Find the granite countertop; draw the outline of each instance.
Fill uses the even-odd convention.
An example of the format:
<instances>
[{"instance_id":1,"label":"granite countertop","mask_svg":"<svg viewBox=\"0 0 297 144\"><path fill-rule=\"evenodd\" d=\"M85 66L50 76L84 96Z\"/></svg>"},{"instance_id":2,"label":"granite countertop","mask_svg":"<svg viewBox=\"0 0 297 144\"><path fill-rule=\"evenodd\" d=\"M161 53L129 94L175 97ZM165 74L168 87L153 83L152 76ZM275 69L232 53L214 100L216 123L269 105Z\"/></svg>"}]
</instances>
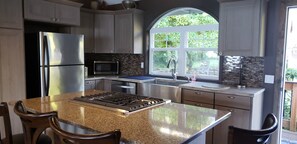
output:
<instances>
[{"instance_id":1,"label":"granite countertop","mask_svg":"<svg viewBox=\"0 0 297 144\"><path fill-rule=\"evenodd\" d=\"M123 139L133 143L145 143L166 144L181 143L192 137L199 135L203 132L205 132L224 120L228 118L231 114L230 112L193 106L181 104L173 103L166 104L141 111L128 115L122 115L118 113L99 108L91 105L72 101L72 98L80 96L103 92L104 91L92 90L83 92L71 93L53 96L23 100L26 107L32 112L43 112L58 111L58 117L64 121L83 127L92 129L101 132L107 132L116 129L120 129Z\"/></svg>"},{"instance_id":2,"label":"granite countertop","mask_svg":"<svg viewBox=\"0 0 297 144\"><path fill-rule=\"evenodd\" d=\"M263 88L248 88L250 87L244 88L239 88L226 85L218 84L203 82L191 82L191 83L180 85L181 88L196 90L200 90L203 91L220 93L225 94L233 94L241 96L245 96L252 97L259 94L264 92L265 89Z\"/></svg>"}]
</instances>

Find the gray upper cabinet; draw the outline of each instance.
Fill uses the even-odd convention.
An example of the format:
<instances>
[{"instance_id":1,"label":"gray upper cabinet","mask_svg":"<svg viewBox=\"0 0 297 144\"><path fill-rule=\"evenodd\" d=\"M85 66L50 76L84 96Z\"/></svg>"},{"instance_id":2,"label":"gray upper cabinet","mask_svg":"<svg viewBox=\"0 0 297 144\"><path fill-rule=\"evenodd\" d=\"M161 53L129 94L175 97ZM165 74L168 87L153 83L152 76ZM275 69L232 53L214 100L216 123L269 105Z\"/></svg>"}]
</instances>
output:
<instances>
[{"instance_id":1,"label":"gray upper cabinet","mask_svg":"<svg viewBox=\"0 0 297 144\"><path fill-rule=\"evenodd\" d=\"M220 6L220 15L219 36L219 55L240 56L264 56L265 30L265 26L266 0L244 0L242 1L226 1L228 2L221 1Z\"/></svg>"},{"instance_id":2,"label":"gray upper cabinet","mask_svg":"<svg viewBox=\"0 0 297 144\"><path fill-rule=\"evenodd\" d=\"M0 0L0 27L5 28L9 28L22 29L23 27L22 9L22 0Z\"/></svg>"},{"instance_id":3,"label":"gray upper cabinet","mask_svg":"<svg viewBox=\"0 0 297 144\"><path fill-rule=\"evenodd\" d=\"M140 10L134 9L130 9L132 10L127 10L117 11L115 15L115 53L123 53L138 54L142 54L143 48L143 12Z\"/></svg>"},{"instance_id":4,"label":"gray upper cabinet","mask_svg":"<svg viewBox=\"0 0 297 144\"><path fill-rule=\"evenodd\" d=\"M80 26L78 27L72 27L71 29L71 33L74 34L80 34L84 35L84 52L87 53L93 53L95 52L94 41L94 13L90 11L83 9L82 8L81 13Z\"/></svg>"},{"instance_id":5,"label":"gray upper cabinet","mask_svg":"<svg viewBox=\"0 0 297 144\"><path fill-rule=\"evenodd\" d=\"M80 24L80 9L81 8L72 6L60 4L56 4L56 22L62 24L72 25L76 25L79 26Z\"/></svg>"},{"instance_id":6,"label":"gray upper cabinet","mask_svg":"<svg viewBox=\"0 0 297 144\"><path fill-rule=\"evenodd\" d=\"M85 46L85 52L90 53L119 53L138 54L142 54L143 48L143 11L135 9L130 10L110 11L103 11L85 10L90 14L85 14L85 12L81 13L82 17L81 26L72 28L72 31L79 31L79 33L83 34L93 40L91 40L85 39L87 44ZM91 24L92 18L89 17L93 13L94 15L93 21L94 21L93 27ZM93 29L93 33L89 31ZM91 37L93 34L93 39Z\"/></svg>"},{"instance_id":7,"label":"gray upper cabinet","mask_svg":"<svg viewBox=\"0 0 297 144\"><path fill-rule=\"evenodd\" d=\"M114 53L114 42L115 44L114 37L115 36L114 29L114 13L112 12L104 12L102 11L95 14L95 26L94 24L95 32L95 53Z\"/></svg>"},{"instance_id":8,"label":"gray upper cabinet","mask_svg":"<svg viewBox=\"0 0 297 144\"><path fill-rule=\"evenodd\" d=\"M49 1L41 0L24 0L24 16L26 20L28 20L44 22L54 23L68 25L80 25L80 8L82 4L74 2L67 1L47 0Z\"/></svg>"}]
</instances>

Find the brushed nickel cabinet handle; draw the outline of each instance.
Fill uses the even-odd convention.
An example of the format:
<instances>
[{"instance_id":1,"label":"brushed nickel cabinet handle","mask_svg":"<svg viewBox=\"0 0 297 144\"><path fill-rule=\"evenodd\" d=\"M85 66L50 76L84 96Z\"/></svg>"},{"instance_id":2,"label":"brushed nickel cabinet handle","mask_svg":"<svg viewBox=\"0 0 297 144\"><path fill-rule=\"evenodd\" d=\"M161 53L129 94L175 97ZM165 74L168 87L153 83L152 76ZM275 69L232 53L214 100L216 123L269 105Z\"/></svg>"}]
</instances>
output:
<instances>
[{"instance_id":1,"label":"brushed nickel cabinet handle","mask_svg":"<svg viewBox=\"0 0 297 144\"><path fill-rule=\"evenodd\" d=\"M195 92L196 95L201 95L201 92Z\"/></svg>"},{"instance_id":2,"label":"brushed nickel cabinet handle","mask_svg":"<svg viewBox=\"0 0 297 144\"><path fill-rule=\"evenodd\" d=\"M235 99L235 97L233 96L228 96L229 99Z\"/></svg>"},{"instance_id":3,"label":"brushed nickel cabinet handle","mask_svg":"<svg viewBox=\"0 0 297 144\"><path fill-rule=\"evenodd\" d=\"M204 105L202 104L195 104L196 106L200 106L200 107Z\"/></svg>"}]
</instances>

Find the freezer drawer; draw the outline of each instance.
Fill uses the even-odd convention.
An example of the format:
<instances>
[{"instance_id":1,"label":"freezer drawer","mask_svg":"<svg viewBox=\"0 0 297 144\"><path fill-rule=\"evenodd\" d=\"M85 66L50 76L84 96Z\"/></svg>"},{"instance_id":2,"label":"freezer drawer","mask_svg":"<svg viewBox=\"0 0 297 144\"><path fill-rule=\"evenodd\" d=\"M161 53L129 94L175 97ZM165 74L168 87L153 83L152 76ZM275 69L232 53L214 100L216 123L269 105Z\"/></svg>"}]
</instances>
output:
<instances>
[{"instance_id":1,"label":"freezer drawer","mask_svg":"<svg viewBox=\"0 0 297 144\"><path fill-rule=\"evenodd\" d=\"M50 95L56 95L64 93L73 92L83 91L84 89L84 74L83 76L84 70L84 65L76 65L74 66L53 66L48 68L50 68L49 72L47 66L45 69L44 78L42 74L41 77L41 82L42 86L43 96ZM43 79L44 80L46 81L44 83Z\"/></svg>"}]
</instances>

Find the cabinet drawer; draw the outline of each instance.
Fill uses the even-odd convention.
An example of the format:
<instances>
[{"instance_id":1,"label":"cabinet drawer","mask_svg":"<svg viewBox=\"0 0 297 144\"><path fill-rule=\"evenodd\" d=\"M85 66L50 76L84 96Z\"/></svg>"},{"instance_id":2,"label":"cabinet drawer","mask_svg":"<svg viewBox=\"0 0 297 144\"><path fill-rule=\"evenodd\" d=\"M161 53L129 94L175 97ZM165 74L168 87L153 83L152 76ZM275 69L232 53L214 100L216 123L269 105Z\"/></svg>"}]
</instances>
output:
<instances>
[{"instance_id":1,"label":"cabinet drawer","mask_svg":"<svg viewBox=\"0 0 297 144\"><path fill-rule=\"evenodd\" d=\"M250 99L251 101L250 97L245 97L233 95L221 94L216 93L215 104L216 105L226 106L231 107L245 109L249 110L250 108L250 102L251 104Z\"/></svg>"},{"instance_id":2,"label":"cabinet drawer","mask_svg":"<svg viewBox=\"0 0 297 144\"><path fill-rule=\"evenodd\" d=\"M185 104L194 105L195 106L209 108L213 108L213 105L209 104L199 103L190 101L186 101L186 100L182 102Z\"/></svg>"},{"instance_id":3,"label":"cabinet drawer","mask_svg":"<svg viewBox=\"0 0 297 144\"><path fill-rule=\"evenodd\" d=\"M194 90L183 89L182 92L182 99L184 100L198 102L209 104L213 105L214 103L214 93L208 92L206 92Z\"/></svg>"}]
</instances>

